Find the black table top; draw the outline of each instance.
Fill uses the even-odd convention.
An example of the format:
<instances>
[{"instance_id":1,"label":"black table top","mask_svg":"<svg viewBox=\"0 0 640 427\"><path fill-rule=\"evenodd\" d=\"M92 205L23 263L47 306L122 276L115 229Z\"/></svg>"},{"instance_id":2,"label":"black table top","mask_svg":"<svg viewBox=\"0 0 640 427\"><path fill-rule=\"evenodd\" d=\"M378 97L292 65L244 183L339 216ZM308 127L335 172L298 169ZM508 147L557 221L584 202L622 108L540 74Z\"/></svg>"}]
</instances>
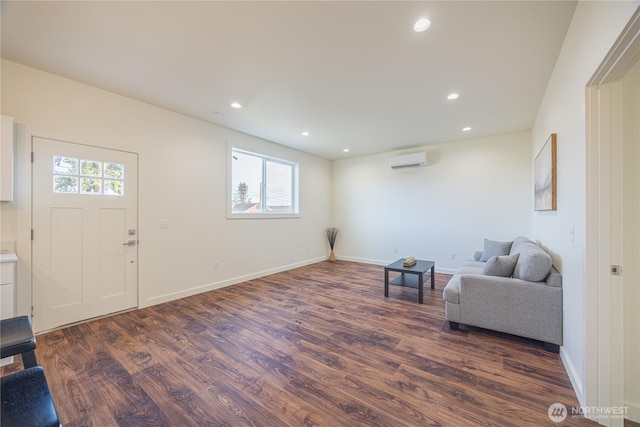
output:
<instances>
[{"instance_id":1,"label":"black table top","mask_svg":"<svg viewBox=\"0 0 640 427\"><path fill-rule=\"evenodd\" d=\"M413 266L407 267L406 268L403 264L406 258L402 258L386 266L385 269L389 270L409 272L417 273L421 272L424 273L436 265L433 261L417 260Z\"/></svg>"}]
</instances>

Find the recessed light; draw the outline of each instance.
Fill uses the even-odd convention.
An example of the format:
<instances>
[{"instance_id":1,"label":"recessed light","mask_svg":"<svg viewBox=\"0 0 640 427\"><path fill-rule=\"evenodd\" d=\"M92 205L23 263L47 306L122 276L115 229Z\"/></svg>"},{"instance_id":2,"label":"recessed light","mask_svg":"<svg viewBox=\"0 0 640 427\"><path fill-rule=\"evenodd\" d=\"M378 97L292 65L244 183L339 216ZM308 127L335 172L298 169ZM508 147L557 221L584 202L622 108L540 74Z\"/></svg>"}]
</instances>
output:
<instances>
[{"instance_id":1,"label":"recessed light","mask_svg":"<svg viewBox=\"0 0 640 427\"><path fill-rule=\"evenodd\" d=\"M346 148L342 150L344 151L342 152L346 152L344 153L351 151L347 148Z\"/></svg>"},{"instance_id":2,"label":"recessed light","mask_svg":"<svg viewBox=\"0 0 640 427\"><path fill-rule=\"evenodd\" d=\"M414 31L419 32L423 32L427 30L431 25L431 21L430 20L426 18L422 18L417 21L416 22L413 27Z\"/></svg>"},{"instance_id":3,"label":"recessed light","mask_svg":"<svg viewBox=\"0 0 640 427\"><path fill-rule=\"evenodd\" d=\"M448 100L454 100L458 98L459 98L460 95L459 94L454 92L454 93L449 94L447 97Z\"/></svg>"},{"instance_id":4,"label":"recessed light","mask_svg":"<svg viewBox=\"0 0 640 427\"><path fill-rule=\"evenodd\" d=\"M465 127L462 129L462 131L467 132L471 130L471 127L467 127L469 126Z\"/></svg>"},{"instance_id":5,"label":"recessed light","mask_svg":"<svg viewBox=\"0 0 640 427\"><path fill-rule=\"evenodd\" d=\"M308 136L311 134L307 131L303 131L302 134L304 136Z\"/></svg>"},{"instance_id":6,"label":"recessed light","mask_svg":"<svg viewBox=\"0 0 640 427\"><path fill-rule=\"evenodd\" d=\"M231 102L231 107L237 109L243 108L241 104L237 102L233 102L232 104Z\"/></svg>"}]
</instances>

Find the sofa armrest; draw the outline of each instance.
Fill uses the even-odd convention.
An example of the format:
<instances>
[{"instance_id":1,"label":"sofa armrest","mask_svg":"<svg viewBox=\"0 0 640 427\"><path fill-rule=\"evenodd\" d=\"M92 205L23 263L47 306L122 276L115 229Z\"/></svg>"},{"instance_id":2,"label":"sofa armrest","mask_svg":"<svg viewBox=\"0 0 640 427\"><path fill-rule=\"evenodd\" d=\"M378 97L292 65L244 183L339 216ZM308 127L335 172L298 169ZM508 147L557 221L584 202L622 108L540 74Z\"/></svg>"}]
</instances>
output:
<instances>
[{"instance_id":1,"label":"sofa armrest","mask_svg":"<svg viewBox=\"0 0 640 427\"><path fill-rule=\"evenodd\" d=\"M475 251L474 254L474 261L479 261L482 256L483 252L484 251Z\"/></svg>"},{"instance_id":2,"label":"sofa armrest","mask_svg":"<svg viewBox=\"0 0 640 427\"><path fill-rule=\"evenodd\" d=\"M522 336L562 345L562 288L550 286L543 282L530 282L518 279L472 274L462 274L459 278L459 294L461 314L460 322Z\"/></svg>"}]
</instances>

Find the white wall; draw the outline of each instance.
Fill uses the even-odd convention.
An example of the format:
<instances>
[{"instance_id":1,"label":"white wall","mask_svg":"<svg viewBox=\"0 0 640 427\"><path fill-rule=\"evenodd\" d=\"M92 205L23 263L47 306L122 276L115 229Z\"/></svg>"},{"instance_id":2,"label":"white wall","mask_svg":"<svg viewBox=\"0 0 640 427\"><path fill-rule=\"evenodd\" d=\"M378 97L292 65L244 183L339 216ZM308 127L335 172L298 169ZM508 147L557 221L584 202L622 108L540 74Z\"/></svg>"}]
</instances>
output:
<instances>
[{"instance_id":1,"label":"white wall","mask_svg":"<svg viewBox=\"0 0 640 427\"><path fill-rule=\"evenodd\" d=\"M552 132L558 135L558 208L556 212L534 213L532 224L533 237L550 250L555 264L563 274L564 330L564 344L560 352L581 404L585 405L586 357L587 348L585 298L586 204L585 87L639 4L638 1L613 2L579 1L532 131L534 157ZM571 230L575 230L575 238L571 239Z\"/></svg>"},{"instance_id":2,"label":"white wall","mask_svg":"<svg viewBox=\"0 0 640 427\"><path fill-rule=\"evenodd\" d=\"M335 248L336 256L341 259L385 264L398 258L410 256L436 261L436 271L453 272L462 260L472 258L474 250L482 249L484 237L494 240L511 240L518 235L529 236L533 196L532 185L531 137L529 131L424 147L416 149L338 160L333 163L333 224L340 229ZM391 170L388 163L390 156L426 150L429 160L429 167L411 169ZM453 251L457 259L450 259Z\"/></svg>"},{"instance_id":3,"label":"white wall","mask_svg":"<svg viewBox=\"0 0 640 427\"><path fill-rule=\"evenodd\" d=\"M18 240L18 253L22 260L19 275L19 308L24 314L30 305L29 260L29 242L26 236L30 227L29 215L30 167L28 156L31 135L135 152L139 154L139 303L141 307L184 296L287 268L326 259L329 251L324 232L330 221L331 163L327 160L165 110L131 99L2 59L2 114L12 116L21 126L17 164L17 201L2 206L2 241L5 237ZM297 162L300 166L300 199L301 219L226 220L228 144ZM171 227L167 229L159 229L159 218L169 218ZM214 260L219 261L219 269L214 269Z\"/></svg>"}]
</instances>

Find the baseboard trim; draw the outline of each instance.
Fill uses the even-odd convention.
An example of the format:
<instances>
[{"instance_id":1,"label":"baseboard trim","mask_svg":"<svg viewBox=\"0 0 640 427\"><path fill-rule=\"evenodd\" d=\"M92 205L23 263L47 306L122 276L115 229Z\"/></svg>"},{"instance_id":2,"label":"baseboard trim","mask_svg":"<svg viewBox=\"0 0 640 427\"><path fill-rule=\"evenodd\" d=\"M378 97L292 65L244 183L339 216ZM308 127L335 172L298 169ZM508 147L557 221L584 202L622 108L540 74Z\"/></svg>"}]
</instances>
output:
<instances>
[{"instance_id":1,"label":"baseboard trim","mask_svg":"<svg viewBox=\"0 0 640 427\"><path fill-rule=\"evenodd\" d=\"M337 259L343 261L362 263L369 264L384 266L388 265L388 264L393 261L385 261L369 259L359 258L355 257L341 256L337 256Z\"/></svg>"},{"instance_id":2,"label":"baseboard trim","mask_svg":"<svg viewBox=\"0 0 640 427\"><path fill-rule=\"evenodd\" d=\"M582 407L586 406L582 381L575 368L573 362L572 364L571 358L565 349L565 347L560 347L560 356L566 371L570 380L578 401Z\"/></svg>"},{"instance_id":3,"label":"baseboard trim","mask_svg":"<svg viewBox=\"0 0 640 427\"><path fill-rule=\"evenodd\" d=\"M353 257L338 256L337 259L344 261L355 262L369 264L385 266L396 260L390 260L386 261L366 259ZM438 273L453 275L457 271L453 269L439 268L436 264L435 272Z\"/></svg>"},{"instance_id":4,"label":"baseboard trim","mask_svg":"<svg viewBox=\"0 0 640 427\"><path fill-rule=\"evenodd\" d=\"M143 308L183 298L248 281L285 271L324 261L327 257L319 257L303 261L253 273L224 280L219 282L211 283L157 296L152 297L140 302L139 308ZM387 261L375 260L351 257L337 257L337 260L385 266L393 261ZM436 273L449 274L454 274L456 270L442 269L435 267Z\"/></svg>"},{"instance_id":5,"label":"baseboard trim","mask_svg":"<svg viewBox=\"0 0 640 427\"><path fill-rule=\"evenodd\" d=\"M211 283L153 297L147 299L140 304L139 308L147 307L206 292L222 288L244 282L285 271L324 261L328 258L325 257L319 257L291 264L281 266L241 276L236 277L213 283Z\"/></svg>"},{"instance_id":6,"label":"baseboard trim","mask_svg":"<svg viewBox=\"0 0 640 427\"><path fill-rule=\"evenodd\" d=\"M636 423L640 423L640 405L635 403L627 402L623 404L628 408L627 413L625 417L627 420L632 421Z\"/></svg>"}]
</instances>

